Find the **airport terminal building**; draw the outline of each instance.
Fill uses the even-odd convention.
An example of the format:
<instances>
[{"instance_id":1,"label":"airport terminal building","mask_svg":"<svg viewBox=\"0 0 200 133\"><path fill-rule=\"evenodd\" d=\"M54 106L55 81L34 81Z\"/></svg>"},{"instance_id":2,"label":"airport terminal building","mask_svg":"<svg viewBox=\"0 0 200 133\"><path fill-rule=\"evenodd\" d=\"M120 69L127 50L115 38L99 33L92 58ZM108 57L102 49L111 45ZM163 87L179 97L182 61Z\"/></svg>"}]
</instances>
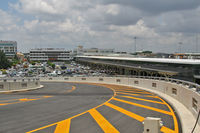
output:
<instances>
[{"instance_id":1,"label":"airport terminal building","mask_svg":"<svg viewBox=\"0 0 200 133\"><path fill-rule=\"evenodd\" d=\"M156 58L145 58L125 57L121 57L101 56L76 56L76 61L82 64L87 65L91 67L107 71L109 74L114 75L120 75L147 76L160 77L164 77L175 78L184 80L191 81L198 83L200 83L200 60L188 59L176 59Z\"/></svg>"},{"instance_id":2,"label":"airport terminal building","mask_svg":"<svg viewBox=\"0 0 200 133\"><path fill-rule=\"evenodd\" d=\"M12 58L16 55L17 51L17 42L15 41L4 41L0 40L0 50L4 52L7 58Z\"/></svg>"},{"instance_id":3,"label":"airport terminal building","mask_svg":"<svg viewBox=\"0 0 200 133\"><path fill-rule=\"evenodd\" d=\"M31 49L30 52L30 60L33 61L38 61L45 62L49 61L56 62L60 62L69 61L70 59L70 55L71 51L67 51L63 48L38 48L34 49Z\"/></svg>"}]
</instances>

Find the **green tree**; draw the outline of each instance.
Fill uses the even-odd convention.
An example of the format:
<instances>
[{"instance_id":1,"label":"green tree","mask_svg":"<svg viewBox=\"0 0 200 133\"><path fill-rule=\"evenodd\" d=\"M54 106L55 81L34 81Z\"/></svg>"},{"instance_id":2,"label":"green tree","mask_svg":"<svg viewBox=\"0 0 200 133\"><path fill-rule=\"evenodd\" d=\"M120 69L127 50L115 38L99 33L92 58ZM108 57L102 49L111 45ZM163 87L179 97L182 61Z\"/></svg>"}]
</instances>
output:
<instances>
[{"instance_id":1,"label":"green tree","mask_svg":"<svg viewBox=\"0 0 200 133\"><path fill-rule=\"evenodd\" d=\"M54 69L55 69L55 64L52 63L51 67Z\"/></svg>"},{"instance_id":2,"label":"green tree","mask_svg":"<svg viewBox=\"0 0 200 133\"><path fill-rule=\"evenodd\" d=\"M6 57L4 52L0 51L0 69L6 69L10 67L11 67L11 63L10 62Z\"/></svg>"}]
</instances>

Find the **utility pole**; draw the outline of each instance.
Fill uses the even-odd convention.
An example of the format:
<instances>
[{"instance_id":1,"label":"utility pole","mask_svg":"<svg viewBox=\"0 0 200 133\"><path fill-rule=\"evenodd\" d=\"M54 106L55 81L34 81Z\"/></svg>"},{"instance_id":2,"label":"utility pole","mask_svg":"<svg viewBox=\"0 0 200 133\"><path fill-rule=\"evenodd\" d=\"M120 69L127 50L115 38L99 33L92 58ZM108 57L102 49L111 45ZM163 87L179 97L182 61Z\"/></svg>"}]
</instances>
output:
<instances>
[{"instance_id":1,"label":"utility pole","mask_svg":"<svg viewBox=\"0 0 200 133\"><path fill-rule=\"evenodd\" d=\"M137 46L136 42L137 38L135 35L134 39L135 43L135 48L134 49L136 54L136 49L137 51L136 47L137 49L136 44Z\"/></svg>"},{"instance_id":2,"label":"utility pole","mask_svg":"<svg viewBox=\"0 0 200 133\"><path fill-rule=\"evenodd\" d=\"M179 42L179 51L181 54L181 47L183 43L181 42Z\"/></svg>"},{"instance_id":3,"label":"utility pole","mask_svg":"<svg viewBox=\"0 0 200 133\"><path fill-rule=\"evenodd\" d=\"M198 53L198 33L196 33L196 53Z\"/></svg>"}]
</instances>

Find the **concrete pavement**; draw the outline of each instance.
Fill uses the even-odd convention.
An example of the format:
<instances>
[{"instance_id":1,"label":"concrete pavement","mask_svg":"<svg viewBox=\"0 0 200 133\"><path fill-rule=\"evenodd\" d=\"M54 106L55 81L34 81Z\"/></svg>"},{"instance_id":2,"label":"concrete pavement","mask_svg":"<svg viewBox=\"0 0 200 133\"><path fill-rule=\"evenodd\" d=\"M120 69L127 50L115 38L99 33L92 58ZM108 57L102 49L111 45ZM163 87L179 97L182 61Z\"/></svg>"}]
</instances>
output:
<instances>
[{"instance_id":1,"label":"concrete pavement","mask_svg":"<svg viewBox=\"0 0 200 133\"><path fill-rule=\"evenodd\" d=\"M44 88L28 92L23 92L11 94L0 94L0 101L0 133L20 133L25 132L32 133L30 132L43 133L68 133L66 132L74 133L81 132L85 133L102 132L116 132L131 133L129 132L140 133L143 131L143 127L142 123L145 117L158 117L162 118L164 125L161 129L161 131L167 133L171 132L176 133L181 132L181 127L179 126L179 122L172 108L163 99L152 93L145 91L129 87L114 85L106 85L92 84L94 85L71 83L43 83ZM1 105L6 103L12 103L5 105Z\"/></svg>"}]
</instances>

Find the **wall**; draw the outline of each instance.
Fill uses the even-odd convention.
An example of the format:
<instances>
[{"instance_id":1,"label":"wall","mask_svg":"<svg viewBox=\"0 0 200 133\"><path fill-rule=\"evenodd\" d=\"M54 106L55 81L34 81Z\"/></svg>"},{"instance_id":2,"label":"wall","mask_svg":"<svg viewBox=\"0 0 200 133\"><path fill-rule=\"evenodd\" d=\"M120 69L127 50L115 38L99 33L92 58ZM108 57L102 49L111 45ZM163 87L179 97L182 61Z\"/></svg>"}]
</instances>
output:
<instances>
[{"instance_id":1,"label":"wall","mask_svg":"<svg viewBox=\"0 0 200 133\"><path fill-rule=\"evenodd\" d=\"M18 90L22 90L35 88L40 87L40 83L39 79L34 78L22 79L16 78L18 79L1 79L0 82L0 92L9 91Z\"/></svg>"}]
</instances>

